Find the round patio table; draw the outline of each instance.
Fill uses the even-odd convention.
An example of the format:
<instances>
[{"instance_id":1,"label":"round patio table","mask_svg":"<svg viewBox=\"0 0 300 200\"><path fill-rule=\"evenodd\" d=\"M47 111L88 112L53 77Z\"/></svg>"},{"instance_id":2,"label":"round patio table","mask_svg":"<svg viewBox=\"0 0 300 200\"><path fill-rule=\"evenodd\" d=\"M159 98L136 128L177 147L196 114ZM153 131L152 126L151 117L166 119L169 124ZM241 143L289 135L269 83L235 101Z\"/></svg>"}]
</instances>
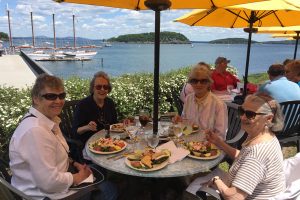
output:
<instances>
[{"instance_id":1,"label":"round patio table","mask_svg":"<svg viewBox=\"0 0 300 200\"><path fill-rule=\"evenodd\" d=\"M105 131L100 131L93 135L87 142L85 146L86 153L91 159L94 163L108 170L128 175L142 177L161 178L186 176L196 174L200 172L206 172L210 169L218 165L223 159L225 155L222 150L220 156L215 159L209 160L200 160L188 157L186 157L182 160L168 165L160 170L144 172L135 170L128 167L125 163L125 158L117 159L119 160L108 159L112 154L108 155L98 154L91 152L88 148L88 144L92 141L94 141L101 137L105 136ZM182 136L186 141L201 140L201 134L196 133L186 136ZM116 133L111 133L111 138L119 134ZM122 155L123 151L116 153L116 155ZM131 144L129 142L126 148L130 148Z\"/></svg>"}]
</instances>

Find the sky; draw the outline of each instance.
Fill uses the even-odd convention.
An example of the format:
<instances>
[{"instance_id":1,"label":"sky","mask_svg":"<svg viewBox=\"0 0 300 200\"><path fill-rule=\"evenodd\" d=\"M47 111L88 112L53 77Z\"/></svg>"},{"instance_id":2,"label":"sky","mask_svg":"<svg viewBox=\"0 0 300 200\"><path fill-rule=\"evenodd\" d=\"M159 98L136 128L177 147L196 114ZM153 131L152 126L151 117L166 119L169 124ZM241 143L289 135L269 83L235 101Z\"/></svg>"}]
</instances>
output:
<instances>
[{"instance_id":1,"label":"sky","mask_svg":"<svg viewBox=\"0 0 300 200\"><path fill-rule=\"evenodd\" d=\"M7 6L9 10L11 23L12 37L32 37L31 29L30 12L33 13L34 32L35 36L44 36L53 37L53 28L52 15L55 14L55 21L56 37L62 37L73 36L72 16L73 12L76 18L75 23L77 37L82 37L92 39L106 39L125 34L134 34L139 33L154 32L154 12L150 10L146 11L138 11L86 5L66 3L57 3L51 0L0 0L0 32L9 33L8 27ZM248 34L241 29L198 27L193 27L173 21L184 14L192 10L166 10L161 13L161 31L171 31L184 34L190 41L207 41L231 37L247 38ZM281 40L283 39L273 39L267 34L254 34L252 39L258 41Z\"/></svg>"}]
</instances>

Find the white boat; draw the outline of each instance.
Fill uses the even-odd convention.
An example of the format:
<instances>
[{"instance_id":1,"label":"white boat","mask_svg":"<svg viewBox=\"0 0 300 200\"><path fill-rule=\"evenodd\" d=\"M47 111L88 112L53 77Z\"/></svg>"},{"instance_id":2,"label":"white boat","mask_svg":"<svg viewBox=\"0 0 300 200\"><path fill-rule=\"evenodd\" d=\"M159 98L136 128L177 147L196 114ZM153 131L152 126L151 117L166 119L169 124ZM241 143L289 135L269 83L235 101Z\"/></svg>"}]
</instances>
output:
<instances>
[{"instance_id":1,"label":"white boat","mask_svg":"<svg viewBox=\"0 0 300 200\"><path fill-rule=\"evenodd\" d=\"M28 53L27 55L32 59L38 61L50 59L51 56L53 56L49 53L45 53L44 51L40 50L36 51L32 52L34 53Z\"/></svg>"},{"instance_id":2,"label":"white boat","mask_svg":"<svg viewBox=\"0 0 300 200\"><path fill-rule=\"evenodd\" d=\"M68 58L72 57L79 60L90 60L98 53L95 51L73 51L71 52L64 52L64 56L65 54L67 59Z\"/></svg>"},{"instance_id":3,"label":"white boat","mask_svg":"<svg viewBox=\"0 0 300 200\"><path fill-rule=\"evenodd\" d=\"M107 47L112 47L112 44L110 43L105 43L104 46Z\"/></svg>"}]
</instances>

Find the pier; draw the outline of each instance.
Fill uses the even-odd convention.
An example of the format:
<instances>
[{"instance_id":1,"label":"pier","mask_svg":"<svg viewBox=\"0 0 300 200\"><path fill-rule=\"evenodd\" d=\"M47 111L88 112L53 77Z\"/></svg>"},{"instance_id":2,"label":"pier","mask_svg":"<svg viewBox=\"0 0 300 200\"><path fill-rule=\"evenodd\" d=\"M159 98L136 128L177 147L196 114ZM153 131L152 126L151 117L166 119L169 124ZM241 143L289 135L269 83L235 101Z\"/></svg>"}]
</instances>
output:
<instances>
[{"instance_id":1,"label":"pier","mask_svg":"<svg viewBox=\"0 0 300 200\"><path fill-rule=\"evenodd\" d=\"M18 88L24 88L28 86L32 86L36 78L35 74L23 59L21 56L17 55L4 55L0 57L0 85L10 86Z\"/></svg>"}]
</instances>

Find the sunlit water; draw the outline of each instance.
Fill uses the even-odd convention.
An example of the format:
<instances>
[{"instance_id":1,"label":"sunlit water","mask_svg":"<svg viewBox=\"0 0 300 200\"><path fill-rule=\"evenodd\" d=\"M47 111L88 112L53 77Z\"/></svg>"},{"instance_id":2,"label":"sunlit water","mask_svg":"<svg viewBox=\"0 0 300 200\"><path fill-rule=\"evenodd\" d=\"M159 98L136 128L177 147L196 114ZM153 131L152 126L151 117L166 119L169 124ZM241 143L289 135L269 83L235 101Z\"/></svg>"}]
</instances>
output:
<instances>
[{"instance_id":1,"label":"sunlit water","mask_svg":"<svg viewBox=\"0 0 300 200\"><path fill-rule=\"evenodd\" d=\"M78 61L43 62L37 62L55 75L65 78L74 75L82 77L90 77L97 71L102 70L106 72L111 76L118 76L125 73L144 72L153 72L154 58L154 44L133 44L113 43L111 47L97 48L98 53L93 60L84 62ZM186 66L193 65L200 61L204 61L208 63L213 64L216 57L223 56L231 60L230 64L234 66L238 69L240 78L244 73L247 44L219 44L197 43L192 46L188 44L184 45L166 44L161 44L160 52L160 72L165 72ZM270 44L253 44L251 50L249 74L261 72L266 72L269 66L274 63L281 63L287 58L293 58L294 45ZM92 44L101 45L99 41Z\"/></svg>"}]
</instances>

